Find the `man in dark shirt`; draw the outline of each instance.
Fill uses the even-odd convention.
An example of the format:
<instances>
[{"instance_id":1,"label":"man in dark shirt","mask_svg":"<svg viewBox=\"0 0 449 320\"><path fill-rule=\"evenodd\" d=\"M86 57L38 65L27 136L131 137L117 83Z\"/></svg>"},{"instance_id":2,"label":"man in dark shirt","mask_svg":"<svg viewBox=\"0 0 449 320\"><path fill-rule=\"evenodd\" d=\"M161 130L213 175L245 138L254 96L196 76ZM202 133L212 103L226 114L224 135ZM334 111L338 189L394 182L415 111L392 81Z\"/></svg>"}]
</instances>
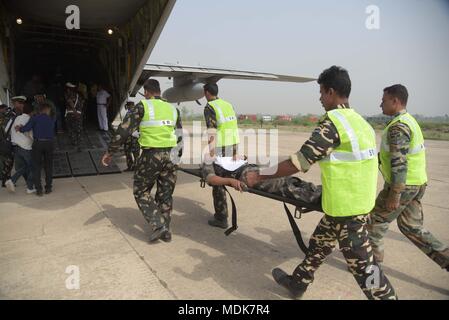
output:
<instances>
[{"instance_id":1,"label":"man in dark shirt","mask_svg":"<svg viewBox=\"0 0 449 320\"><path fill-rule=\"evenodd\" d=\"M63 79L61 74L57 74L47 90L47 97L54 103L56 110L56 117L57 131L62 134L63 131L63 127L65 111L64 88Z\"/></svg>"},{"instance_id":2,"label":"man in dark shirt","mask_svg":"<svg viewBox=\"0 0 449 320\"><path fill-rule=\"evenodd\" d=\"M50 113L49 115L51 118L56 120L56 108L53 102L43 93L39 93L34 96L34 100L32 104L33 108L34 108L34 112L39 113L39 106L44 103L48 104L50 107Z\"/></svg>"},{"instance_id":3,"label":"man in dark shirt","mask_svg":"<svg viewBox=\"0 0 449 320\"><path fill-rule=\"evenodd\" d=\"M30 119L30 121L24 126L17 126L16 130L23 133L28 131L33 130L33 136L34 140L32 148L33 170L33 174L36 193L38 196L42 196L43 192L41 178L41 169L44 167L46 178L45 193L48 194L52 192L52 174L53 162L54 140L54 130L55 120L50 116L51 108L50 104L46 103L39 104L39 113Z\"/></svg>"}]
</instances>

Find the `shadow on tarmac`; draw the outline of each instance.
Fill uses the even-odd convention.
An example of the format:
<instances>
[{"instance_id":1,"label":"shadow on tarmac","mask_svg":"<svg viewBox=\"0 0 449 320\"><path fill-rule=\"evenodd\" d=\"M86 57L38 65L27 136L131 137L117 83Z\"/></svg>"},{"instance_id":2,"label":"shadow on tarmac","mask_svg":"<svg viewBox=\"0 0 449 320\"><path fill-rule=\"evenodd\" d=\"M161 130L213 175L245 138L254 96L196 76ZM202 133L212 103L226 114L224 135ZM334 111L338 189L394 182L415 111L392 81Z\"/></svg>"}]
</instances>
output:
<instances>
[{"instance_id":1,"label":"shadow on tarmac","mask_svg":"<svg viewBox=\"0 0 449 320\"><path fill-rule=\"evenodd\" d=\"M298 257L298 264L304 258L304 254L297 248L293 234L289 231L276 232L267 228L254 228L257 232L270 236L270 242L257 240L242 233L238 230L228 237L223 234L224 230L210 227L206 222L211 216L210 212L204 209L204 203L181 197L174 197L174 202L177 212L182 214L173 214L171 223L174 237L184 237L201 244L206 245L221 253L219 256L213 256L202 250L195 248L187 249L187 254L202 262L195 266L193 272L187 273L179 267L172 269L178 274L193 281L201 281L211 278L228 292L242 299L255 298L254 290L262 291L256 298L271 299L279 299L286 296L286 291L273 282L270 271L292 257ZM85 222L85 225L92 224L107 216L114 225L126 234L146 243L152 231L137 208L118 208L111 205L103 205L105 211L98 213ZM384 266L382 267L388 277L398 279L417 286L449 296L449 290L426 283L397 270ZM335 268L341 270L347 270L347 265L343 258L337 258L337 250L324 262ZM400 233L389 231L396 240L406 241ZM253 264L257 264L257 269L265 272L254 272ZM303 238L307 239L310 235L305 234Z\"/></svg>"}]
</instances>

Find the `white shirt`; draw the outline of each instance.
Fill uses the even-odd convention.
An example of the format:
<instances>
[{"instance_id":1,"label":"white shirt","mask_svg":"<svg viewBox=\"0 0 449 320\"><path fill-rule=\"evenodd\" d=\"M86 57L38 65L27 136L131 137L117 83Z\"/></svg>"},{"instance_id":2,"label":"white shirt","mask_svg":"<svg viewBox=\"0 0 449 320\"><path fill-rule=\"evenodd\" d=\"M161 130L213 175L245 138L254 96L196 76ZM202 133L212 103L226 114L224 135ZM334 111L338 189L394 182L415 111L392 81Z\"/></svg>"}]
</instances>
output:
<instances>
[{"instance_id":1,"label":"white shirt","mask_svg":"<svg viewBox=\"0 0 449 320\"><path fill-rule=\"evenodd\" d=\"M103 90L98 91L96 97L96 99L97 105L101 105L106 106L107 104L107 99L112 96L106 91L102 89Z\"/></svg>"},{"instance_id":2,"label":"white shirt","mask_svg":"<svg viewBox=\"0 0 449 320\"><path fill-rule=\"evenodd\" d=\"M242 159L238 159L234 160L233 157L225 157L217 156L215 161L215 165L216 164L225 169L228 171L234 171L247 164L248 163L247 161Z\"/></svg>"},{"instance_id":3,"label":"white shirt","mask_svg":"<svg viewBox=\"0 0 449 320\"><path fill-rule=\"evenodd\" d=\"M13 123L10 131L11 137L11 142L15 145L17 145L23 149L28 150L32 150L33 138L32 131L31 131L24 133L19 132L21 131L16 132L15 127L18 125L22 125L22 126L26 125L30 118L31 117L27 114L23 114L16 117L14 123ZM6 127L7 128L9 128L10 123L11 125L11 119Z\"/></svg>"}]
</instances>

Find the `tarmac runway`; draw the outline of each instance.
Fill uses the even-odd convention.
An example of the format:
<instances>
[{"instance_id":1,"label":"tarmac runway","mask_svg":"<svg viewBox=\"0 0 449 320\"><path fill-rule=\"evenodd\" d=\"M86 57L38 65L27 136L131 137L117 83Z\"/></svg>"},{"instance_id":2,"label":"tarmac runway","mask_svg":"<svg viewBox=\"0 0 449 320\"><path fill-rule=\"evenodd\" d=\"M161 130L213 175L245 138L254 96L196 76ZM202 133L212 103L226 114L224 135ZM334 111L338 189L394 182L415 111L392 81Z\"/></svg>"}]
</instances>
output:
<instances>
[{"instance_id":1,"label":"tarmac runway","mask_svg":"<svg viewBox=\"0 0 449 320\"><path fill-rule=\"evenodd\" d=\"M54 192L41 198L26 194L24 181L20 179L15 195L0 189L0 299L288 299L287 293L272 280L271 271L276 266L291 272L304 256L299 250L280 202L245 193L232 192L239 211L239 229L227 238L222 230L209 227L207 223L213 212L211 188L202 189L196 177L179 172L174 198L174 208L172 220L173 242L148 244L150 230L137 207L132 194L132 173L63 178L54 180ZM441 269L399 232L397 225L393 223L385 239L386 255L383 269L401 299L449 299L449 273ZM427 141L428 189L423 201L426 228L443 242L449 244L449 141ZM316 274L315 279L303 299L366 299L348 270L342 254L336 250ZM279 137L279 157L284 158L298 149L309 135L305 133L280 132ZM321 217L320 213L308 213L297 221L307 240ZM303 178L319 184L319 169L316 164ZM124 167L124 159L117 159L118 166ZM378 189L383 185L380 177Z\"/></svg>"}]
</instances>

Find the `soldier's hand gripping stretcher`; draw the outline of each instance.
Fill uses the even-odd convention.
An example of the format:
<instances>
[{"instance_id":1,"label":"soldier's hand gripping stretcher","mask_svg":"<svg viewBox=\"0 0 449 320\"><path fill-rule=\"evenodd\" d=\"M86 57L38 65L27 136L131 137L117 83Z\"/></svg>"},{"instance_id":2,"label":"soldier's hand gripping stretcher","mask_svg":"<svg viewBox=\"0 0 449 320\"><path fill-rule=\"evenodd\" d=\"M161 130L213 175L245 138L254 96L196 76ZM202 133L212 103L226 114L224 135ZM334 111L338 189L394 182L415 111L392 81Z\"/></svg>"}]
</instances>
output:
<instances>
[{"instance_id":1,"label":"soldier's hand gripping stretcher","mask_svg":"<svg viewBox=\"0 0 449 320\"><path fill-rule=\"evenodd\" d=\"M234 188L236 191L243 192L246 187L242 182L236 179L232 178L225 178L217 176L211 176L207 181L208 185L221 186L228 186Z\"/></svg>"}]
</instances>

